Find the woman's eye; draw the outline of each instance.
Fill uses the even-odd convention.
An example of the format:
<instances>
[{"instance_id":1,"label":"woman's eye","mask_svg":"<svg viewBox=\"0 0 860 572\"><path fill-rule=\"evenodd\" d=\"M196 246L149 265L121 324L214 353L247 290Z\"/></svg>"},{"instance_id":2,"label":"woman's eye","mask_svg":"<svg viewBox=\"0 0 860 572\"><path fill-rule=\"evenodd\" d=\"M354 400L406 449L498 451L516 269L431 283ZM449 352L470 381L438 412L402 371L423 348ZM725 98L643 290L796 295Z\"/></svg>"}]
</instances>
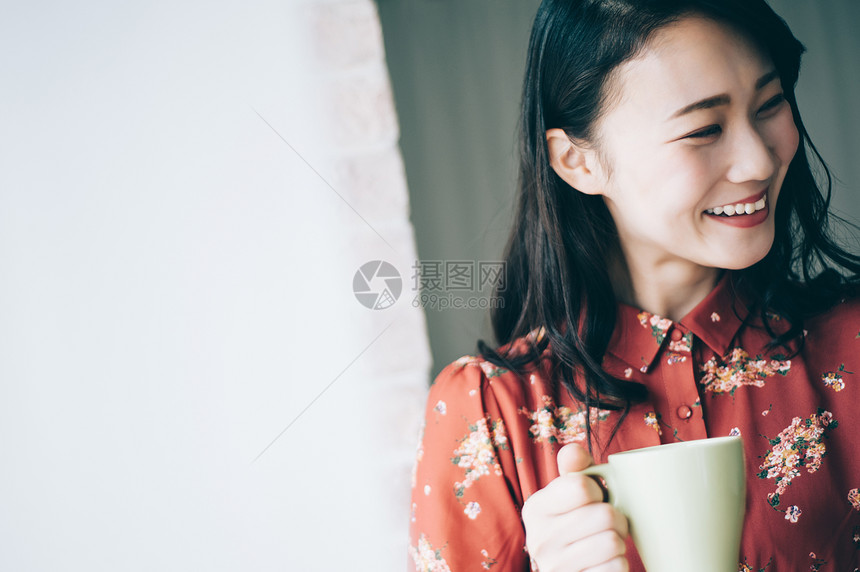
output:
<instances>
[{"instance_id":1,"label":"woman's eye","mask_svg":"<svg viewBox=\"0 0 860 572\"><path fill-rule=\"evenodd\" d=\"M687 136L687 138L706 138L720 133L722 128L718 125L713 125L709 127L700 131L698 131Z\"/></svg>"},{"instance_id":2,"label":"woman's eye","mask_svg":"<svg viewBox=\"0 0 860 572\"><path fill-rule=\"evenodd\" d=\"M781 93L771 99L763 105L759 111L759 113L766 112L778 107L785 101L784 93Z\"/></svg>"}]
</instances>

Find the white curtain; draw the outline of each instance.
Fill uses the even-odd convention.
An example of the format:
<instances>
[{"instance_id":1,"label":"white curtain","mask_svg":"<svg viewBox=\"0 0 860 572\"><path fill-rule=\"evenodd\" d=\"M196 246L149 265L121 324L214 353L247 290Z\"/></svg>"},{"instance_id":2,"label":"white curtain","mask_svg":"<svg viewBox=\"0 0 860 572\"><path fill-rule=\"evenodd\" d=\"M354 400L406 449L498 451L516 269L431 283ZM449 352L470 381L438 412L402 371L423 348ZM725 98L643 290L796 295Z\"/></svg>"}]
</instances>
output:
<instances>
[{"instance_id":1,"label":"white curtain","mask_svg":"<svg viewBox=\"0 0 860 572\"><path fill-rule=\"evenodd\" d=\"M410 471L429 365L423 313L409 305L414 246L394 113L374 4L369 0L337 2L215 1L116 3L92 0L68 4L50 0L8 5L0 22L0 118L0 525L2 570L127 571L400 570L405 564ZM401 274L403 292L391 308L367 309L353 294L355 272L367 261L387 261ZM393 280L376 277L366 287L382 293Z\"/></svg>"}]
</instances>

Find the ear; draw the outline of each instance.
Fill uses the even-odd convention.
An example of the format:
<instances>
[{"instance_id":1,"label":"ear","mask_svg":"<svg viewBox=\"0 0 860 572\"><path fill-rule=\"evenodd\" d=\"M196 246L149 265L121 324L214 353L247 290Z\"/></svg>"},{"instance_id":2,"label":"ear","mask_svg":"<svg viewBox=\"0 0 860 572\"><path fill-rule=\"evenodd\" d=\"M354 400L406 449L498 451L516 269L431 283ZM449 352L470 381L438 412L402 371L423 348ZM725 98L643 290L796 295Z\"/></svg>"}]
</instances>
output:
<instances>
[{"instance_id":1,"label":"ear","mask_svg":"<svg viewBox=\"0 0 860 572\"><path fill-rule=\"evenodd\" d=\"M574 143L561 128L553 128L546 131L547 142L551 166L558 176L576 190L589 195L602 195L604 187L600 166L596 151L582 144Z\"/></svg>"}]
</instances>

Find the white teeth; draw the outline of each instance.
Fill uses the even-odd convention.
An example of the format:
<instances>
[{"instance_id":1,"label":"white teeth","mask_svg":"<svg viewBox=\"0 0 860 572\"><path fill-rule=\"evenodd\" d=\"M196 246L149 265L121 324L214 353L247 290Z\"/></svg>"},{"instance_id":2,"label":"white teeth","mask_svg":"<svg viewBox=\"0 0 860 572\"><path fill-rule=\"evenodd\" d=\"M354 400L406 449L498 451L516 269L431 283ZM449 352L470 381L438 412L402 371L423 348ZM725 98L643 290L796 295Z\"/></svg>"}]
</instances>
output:
<instances>
[{"instance_id":1,"label":"white teeth","mask_svg":"<svg viewBox=\"0 0 860 572\"><path fill-rule=\"evenodd\" d=\"M766 205L766 196L753 203L744 203L730 204L706 210L705 212L709 214L731 216L738 215L751 214L757 211L764 209Z\"/></svg>"}]
</instances>

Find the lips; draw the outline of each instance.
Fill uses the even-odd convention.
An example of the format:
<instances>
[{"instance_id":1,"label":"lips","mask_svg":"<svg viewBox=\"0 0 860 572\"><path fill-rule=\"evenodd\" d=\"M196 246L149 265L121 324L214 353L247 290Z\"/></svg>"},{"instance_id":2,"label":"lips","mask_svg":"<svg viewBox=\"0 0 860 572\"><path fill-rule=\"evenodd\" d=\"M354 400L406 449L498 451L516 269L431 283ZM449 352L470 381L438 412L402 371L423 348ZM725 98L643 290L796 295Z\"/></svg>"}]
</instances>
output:
<instances>
[{"instance_id":1,"label":"lips","mask_svg":"<svg viewBox=\"0 0 860 572\"><path fill-rule=\"evenodd\" d=\"M767 196L767 188L763 191L734 203L708 209L705 213L709 219L727 226L737 228L754 228L769 219L770 207Z\"/></svg>"},{"instance_id":2,"label":"lips","mask_svg":"<svg viewBox=\"0 0 860 572\"><path fill-rule=\"evenodd\" d=\"M716 216L727 217L747 215L751 215L766 208L767 204L767 187L765 189L756 194L734 202L708 209L704 213Z\"/></svg>"}]
</instances>

